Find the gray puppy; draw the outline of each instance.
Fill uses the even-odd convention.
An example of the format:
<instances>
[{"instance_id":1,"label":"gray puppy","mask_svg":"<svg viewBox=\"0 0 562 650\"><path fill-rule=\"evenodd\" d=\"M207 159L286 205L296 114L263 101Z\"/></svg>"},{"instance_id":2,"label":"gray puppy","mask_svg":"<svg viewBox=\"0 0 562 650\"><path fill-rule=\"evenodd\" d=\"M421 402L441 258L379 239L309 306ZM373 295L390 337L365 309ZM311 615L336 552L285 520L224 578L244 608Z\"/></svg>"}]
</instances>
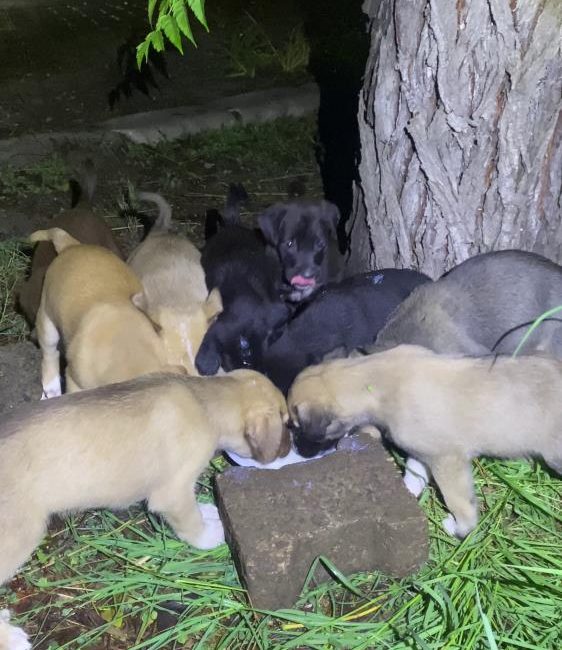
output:
<instances>
[{"instance_id":1,"label":"gray puppy","mask_svg":"<svg viewBox=\"0 0 562 650\"><path fill-rule=\"evenodd\" d=\"M533 321L546 311L562 304L562 267L537 254L515 250L507 250L481 254L464 261L434 283L428 283L416 288L396 310L378 336L374 345L369 346L366 351L371 352L390 348L404 343L421 345L438 353L483 356L491 353L510 354L514 352ZM527 340L521 351L525 354L548 354L562 359L562 311L543 322ZM407 462L404 480L407 488L417 497L423 490L428 480L427 471L421 463L411 458Z\"/></svg>"},{"instance_id":2,"label":"gray puppy","mask_svg":"<svg viewBox=\"0 0 562 650\"><path fill-rule=\"evenodd\" d=\"M544 312L562 304L562 267L537 254L514 250L505 250L478 255L458 265L437 281L420 286L398 307L378 336L375 344L368 351L392 347L405 343L421 345L439 353L457 353L475 356L497 353L512 353L523 337L529 325ZM524 354L547 353L562 359L562 313L544 322L525 343Z\"/></svg>"}]
</instances>

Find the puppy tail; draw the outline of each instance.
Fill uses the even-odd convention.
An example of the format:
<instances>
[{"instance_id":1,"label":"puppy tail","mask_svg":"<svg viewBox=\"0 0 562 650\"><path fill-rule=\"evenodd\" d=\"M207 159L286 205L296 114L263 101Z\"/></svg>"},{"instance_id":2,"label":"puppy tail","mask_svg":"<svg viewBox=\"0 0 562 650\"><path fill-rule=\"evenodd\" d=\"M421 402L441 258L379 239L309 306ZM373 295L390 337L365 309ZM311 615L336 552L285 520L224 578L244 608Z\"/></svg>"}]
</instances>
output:
<instances>
[{"instance_id":1,"label":"puppy tail","mask_svg":"<svg viewBox=\"0 0 562 650\"><path fill-rule=\"evenodd\" d=\"M170 229L172 220L172 210L170 205L160 194L151 192L138 192L138 198L143 201L154 203L158 208L159 214L153 225L151 230L167 232Z\"/></svg>"},{"instance_id":2,"label":"puppy tail","mask_svg":"<svg viewBox=\"0 0 562 650\"><path fill-rule=\"evenodd\" d=\"M79 241L70 235L64 230L60 228L53 228L45 230L39 230L32 233L29 238L29 242L34 242L49 241L53 243L55 250L59 253L71 246L81 245Z\"/></svg>"},{"instance_id":3,"label":"puppy tail","mask_svg":"<svg viewBox=\"0 0 562 650\"><path fill-rule=\"evenodd\" d=\"M206 212L204 235L206 241L215 235L218 231L220 227L224 227L225 223L223 218L219 211L215 209L208 209Z\"/></svg>"},{"instance_id":4,"label":"puppy tail","mask_svg":"<svg viewBox=\"0 0 562 650\"><path fill-rule=\"evenodd\" d=\"M241 206L248 201L248 195L242 184L238 183L231 183L229 186L223 218L225 223L229 225L240 225L240 216Z\"/></svg>"},{"instance_id":5,"label":"puppy tail","mask_svg":"<svg viewBox=\"0 0 562 650\"><path fill-rule=\"evenodd\" d=\"M79 175L80 180L73 178L69 179L69 184L71 195L71 207L73 208L79 203L83 201L92 204L97 184L97 174L94 163L90 157L83 161Z\"/></svg>"}]
</instances>

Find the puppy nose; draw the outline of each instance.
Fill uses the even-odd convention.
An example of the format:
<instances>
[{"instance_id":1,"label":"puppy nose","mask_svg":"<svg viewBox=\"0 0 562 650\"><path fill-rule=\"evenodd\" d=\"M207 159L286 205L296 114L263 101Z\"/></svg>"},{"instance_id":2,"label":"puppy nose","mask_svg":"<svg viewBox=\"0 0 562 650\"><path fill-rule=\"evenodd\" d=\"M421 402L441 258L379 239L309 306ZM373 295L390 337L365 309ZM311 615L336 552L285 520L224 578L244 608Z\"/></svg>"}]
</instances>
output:
<instances>
[{"instance_id":1,"label":"puppy nose","mask_svg":"<svg viewBox=\"0 0 562 650\"><path fill-rule=\"evenodd\" d=\"M304 278L309 279L314 277L315 275L315 271L312 269L304 269L301 274Z\"/></svg>"}]
</instances>

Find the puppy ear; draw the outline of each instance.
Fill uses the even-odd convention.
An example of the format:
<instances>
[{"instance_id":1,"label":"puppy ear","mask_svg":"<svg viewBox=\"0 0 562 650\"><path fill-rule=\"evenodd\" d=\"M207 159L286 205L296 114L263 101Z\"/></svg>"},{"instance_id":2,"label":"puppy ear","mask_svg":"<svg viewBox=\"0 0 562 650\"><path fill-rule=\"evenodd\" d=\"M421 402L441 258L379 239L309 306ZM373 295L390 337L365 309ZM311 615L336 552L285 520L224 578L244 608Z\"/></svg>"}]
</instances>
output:
<instances>
[{"instance_id":1,"label":"puppy ear","mask_svg":"<svg viewBox=\"0 0 562 650\"><path fill-rule=\"evenodd\" d=\"M258 225L267 242L276 247L280 242L280 237L281 225L287 209L281 204L276 204L266 209L263 213L258 216Z\"/></svg>"},{"instance_id":2,"label":"puppy ear","mask_svg":"<svg viewBox=\"0 0 562 650\"><path fill-rule=\"evenodd\" d=\"M131 300L134 306L142 312L147 313L148 309L148 304L145 293L143 291L136 293L131 296Z\"/></svg>"},{"instance_id":3,"label":"puppy ear","mask_svg":"<svg viewBox=\"0 0 562 650\"><path fill-rule=\"evenodd\" d=\"M149 309L148 303L144 292L139 292L131 296L131 301L135 307L141 311L147 318L150 322L156 333L159 334L162 330L161 318L159 318L159 314Z\"/></svg>"},{"instance_id":4,"label":"puppy ear","mask_svg":"<svg viewBox=\"0 0 562 650\"><path fill-rule=\"evenodd\" d=\"M210 324L222 313L223 309L223 304L221 295L219 289L215 287L211 291L208 296L204 304L203 309L208 322Z\"/></svg>"},{"instance_id":5,"label":"puppy ear","mask_svg":"<svg viewBox=\"0 0 562 650\"><path fill-rule=\"evenodd\" d=\"M250 447L252 453L252 457L259 462L265 464L271 462L281 456L286 456L290 448L290 436L287 425L279 413L267 415L260 413L247 416L244 435Z\"/></svg>"},{"instance_id":6,"label":"puppy ear","mask_svg":"<svg viewBox=\"0 0 562 650\"><path fill-rule=\"evenodd\" d=\"M321 213L323 221L327 224L329 233L331 237L335 238L337 233L337 227L341 217L340 211L334 203L324 200L321 203Z\"/></svg>"}]
</instances>

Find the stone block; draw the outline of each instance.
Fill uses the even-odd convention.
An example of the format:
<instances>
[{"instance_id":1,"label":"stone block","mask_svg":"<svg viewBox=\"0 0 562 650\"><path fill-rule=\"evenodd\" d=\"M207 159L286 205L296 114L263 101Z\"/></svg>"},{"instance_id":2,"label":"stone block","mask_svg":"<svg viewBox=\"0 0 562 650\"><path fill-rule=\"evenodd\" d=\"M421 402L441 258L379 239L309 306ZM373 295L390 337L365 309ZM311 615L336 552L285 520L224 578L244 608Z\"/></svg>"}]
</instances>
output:
<instances>
[{"instance_id":1,"label":"stone block","mask_svg":"<svg viewBox=\"0 0 562 650\"><path fill-rule=\"evenodd\" d=\"M272 610L292 607L299 596L311 566L317 556L326 556L344 575L367 571L379 571L391 576L401 577L416 571L428 557L428 538L426 517L404 486L397 467L380 441L365 433L342 440L336 452L319 459L274 470L239 467L229 468L216 478L217 503L239 576L255 608ZM320 566L315 575L316 581L330 578Z\"/></svg>"}]
</instances>

